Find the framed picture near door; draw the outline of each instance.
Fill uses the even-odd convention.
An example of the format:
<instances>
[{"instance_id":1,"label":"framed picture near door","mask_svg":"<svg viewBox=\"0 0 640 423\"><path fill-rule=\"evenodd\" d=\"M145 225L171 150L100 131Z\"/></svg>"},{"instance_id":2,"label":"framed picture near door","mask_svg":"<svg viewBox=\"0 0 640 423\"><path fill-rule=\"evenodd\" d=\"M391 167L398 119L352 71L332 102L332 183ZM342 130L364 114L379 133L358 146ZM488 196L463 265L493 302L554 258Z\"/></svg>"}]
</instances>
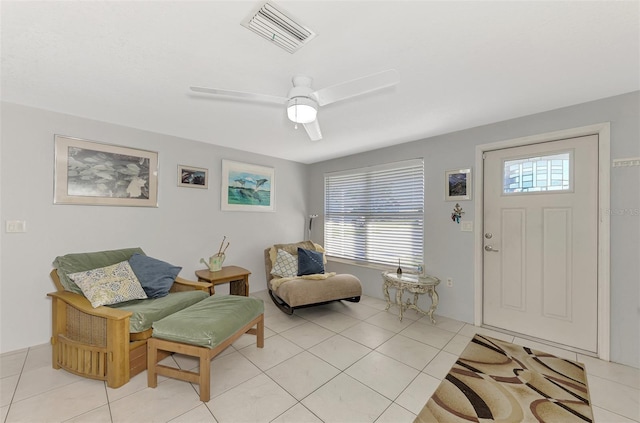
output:
<instances>
[{"instance_id":1,"label":"framed picture near door","mask_svg":"<svg viewBox=\"0 0 640 423\"><path fill-rule=\"evenodd\" d=\"M470 168L462 169L449 170L445 172L445 201L452 201L471 200L472 182L472 173Z\"/></svg>"}]
</instances>

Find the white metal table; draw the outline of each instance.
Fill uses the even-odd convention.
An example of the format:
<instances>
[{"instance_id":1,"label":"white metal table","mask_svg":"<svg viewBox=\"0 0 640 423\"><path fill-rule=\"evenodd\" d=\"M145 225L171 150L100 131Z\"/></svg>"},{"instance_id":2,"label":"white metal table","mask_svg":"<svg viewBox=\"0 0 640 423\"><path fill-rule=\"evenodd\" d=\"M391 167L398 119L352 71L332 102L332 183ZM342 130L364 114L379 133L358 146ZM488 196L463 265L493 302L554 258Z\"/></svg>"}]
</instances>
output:
<instances>
[{"instance_id":1,"label":"white metal table","mask_svg":"<svg viewBox=\"0 0 640 423\"><path fill-rule=\"evenodd\" d=\"M426 275L421 275L414 273L403 273L399 275L394 271L387 271L382 273L383 282L383 291L387 302L387 306L385 310L389 309L392 303L390 299L389 288L396 288L396 299L395 304L399 306L400 312L399 317L402 322L404 310L409 309L413 309L421 313L429 316L432 323L435 324L435 320L433 316L438 304L439 298L435 288L441 282L438 278ZM431 299L431 306L427 312L418 307L417 303L419 294L428 293ZM402 297L405 290L414 294L412 303L409 297L403 304Z\"/></svg>"}]
</instances>

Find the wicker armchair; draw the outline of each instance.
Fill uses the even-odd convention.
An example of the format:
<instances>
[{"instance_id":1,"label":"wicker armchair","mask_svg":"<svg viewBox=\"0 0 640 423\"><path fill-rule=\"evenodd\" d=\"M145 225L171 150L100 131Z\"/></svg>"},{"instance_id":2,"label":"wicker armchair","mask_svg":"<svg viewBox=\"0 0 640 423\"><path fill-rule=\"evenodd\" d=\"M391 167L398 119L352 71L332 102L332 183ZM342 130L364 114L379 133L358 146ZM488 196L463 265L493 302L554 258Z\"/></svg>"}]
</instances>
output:
<instances>
[{"instance_id":1,"label":"wicker armchair","mask_svg":"<svg viewBox=\"0 0 640 423\"><path fill-rule=\"evenodd\" d=\"M70 372L84 377L106 381L109 387L117 388L125 384L134 376L147 368L147 339L152 335L152 329L137 333L130 333L130 319L132 312L104 306L93 308L90 302L83 295L65 290L61 282L56 269L49 273L58 291L47 295L52 298L52 362L54 370L62 368ZM191 291L196 290L209 292L211 283L189 281L178 277L169 292Z\"/></svg>"}]
</instances>

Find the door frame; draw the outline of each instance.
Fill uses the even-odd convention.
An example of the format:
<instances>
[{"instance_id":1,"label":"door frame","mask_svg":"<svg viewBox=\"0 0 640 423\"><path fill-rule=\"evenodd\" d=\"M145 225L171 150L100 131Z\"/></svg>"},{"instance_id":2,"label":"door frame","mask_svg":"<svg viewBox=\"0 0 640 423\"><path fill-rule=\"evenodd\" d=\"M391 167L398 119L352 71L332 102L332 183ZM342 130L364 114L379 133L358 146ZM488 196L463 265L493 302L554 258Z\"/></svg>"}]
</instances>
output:
<instances>
[{"instance_id":1,"label":"door frame","mask_svg":"<svg viewBox=\"0 0 640 423\"><path fill-rule=\"evenodd\" d=\"M474 326L483 326L483 225L484 164L483 155L487 151L528 145L590 135L598 135L598 231L597 320L597 355L601 360L610 361L610 220L606 212L610 207L610 121L597 124L507 140L477 145L475 154L476 180L474 189L475 201L475 216L478 223L474 239Z\"/></svg>"}]
</instances>

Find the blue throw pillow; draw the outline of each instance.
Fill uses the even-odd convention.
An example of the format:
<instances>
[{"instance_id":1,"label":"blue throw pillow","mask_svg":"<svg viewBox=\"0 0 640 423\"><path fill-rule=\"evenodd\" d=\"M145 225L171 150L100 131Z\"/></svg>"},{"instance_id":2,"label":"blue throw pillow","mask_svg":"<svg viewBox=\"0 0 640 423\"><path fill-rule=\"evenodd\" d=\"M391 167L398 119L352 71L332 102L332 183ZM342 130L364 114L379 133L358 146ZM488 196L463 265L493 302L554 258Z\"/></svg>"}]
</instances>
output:
<instances>
[{"instance_id":1,"label":"blue throw pillow","mask_svg":"<svg viewBox=\"0 0 640 423\"><path fill-rule=\"evenodd\" d=\"M141 254L136 253L131 256L129 263L133 271L138 279L148 298L158 298L166 296L182 268Z\"/></svg>"},{"instance_id":2,"label":"blue throw pillow","mask_svg":"<svg viewBox=\"0 0 640 423\"><path fill-rule=\"evenodd\" d=\"M298 248L298 271L297 276L300 276L314 274L322 274L325 272L324 267L323 254L316 251Z\"/></svg>"}]
</instances>

